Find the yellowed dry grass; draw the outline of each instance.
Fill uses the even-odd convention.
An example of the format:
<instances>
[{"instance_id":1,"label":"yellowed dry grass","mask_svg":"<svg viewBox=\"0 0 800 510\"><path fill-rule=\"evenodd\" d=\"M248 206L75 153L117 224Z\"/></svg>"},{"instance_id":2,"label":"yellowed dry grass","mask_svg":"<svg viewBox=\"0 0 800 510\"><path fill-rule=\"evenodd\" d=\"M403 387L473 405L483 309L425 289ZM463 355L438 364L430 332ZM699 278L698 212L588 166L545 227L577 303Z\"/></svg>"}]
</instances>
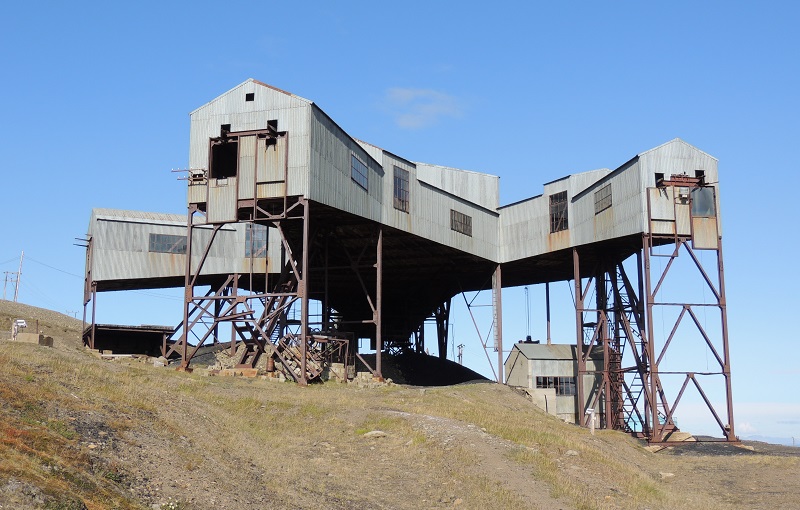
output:
<instances>
[{"instance_id":1,"label":"yellowed dry grass","mask_svg":"<svg viewBox=\"0 0 800 510\"><path fill-rule=\"evenodd\" d=\"M660 480L659 471L686 470L693 460L661 457L644 451L638 442L622 434L600 431L596 436L543 414L507 388L485 383L424 390L395 386L366 389L333 384L305 387L269 381L208 377L130 362L105 362L79 351L68 351L5 343L0 354L0 474L34 483L48 494L77 496L93 509L140 508L142 504L125 491L125 475L130 466L109 460L95 469L72 418L92 413L114 432L116 442L151 436L176 463L180 477L200 477L240 473L269 493L275 508L310 508L328 500L332 507L439 508L528 508L529 502L491 473L478 476L474 467L482 461L474 452L462 447L444 447L415 426L409 416L429 416L473 424L509 444L507 462L535 483L548 483L551 495L581 509L692 509L727 508L725 503L703 492ZM703 460L718 468L761 471L778 470L800 473L799 458L752 456ZM185 509L206 508L202 500L180 499ZM375 441L363 435L374 429L390 434ZM170 497L184 497L186 489L176 489Z\"/></svg>"}]
</instances>

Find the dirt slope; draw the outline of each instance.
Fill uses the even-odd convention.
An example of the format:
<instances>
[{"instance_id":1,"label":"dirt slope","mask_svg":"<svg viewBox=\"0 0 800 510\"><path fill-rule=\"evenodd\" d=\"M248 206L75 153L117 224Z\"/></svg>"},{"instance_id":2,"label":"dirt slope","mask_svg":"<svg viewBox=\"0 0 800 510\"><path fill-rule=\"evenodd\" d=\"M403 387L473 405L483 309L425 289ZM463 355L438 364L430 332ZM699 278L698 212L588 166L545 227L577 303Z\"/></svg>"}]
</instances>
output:
<instances>
[{"instance_id":1,"label":"dirt slope","mask_svg":"<svg viewBox=\"0 0 800 510\"><path fill-rule=\"evenodd\" d=\"M69 335L53 349L2 341L0 352L0 509L184 509L292 508L379 509L455 508L626 509L796 508L800 497L800 449L755 446L756 452L737 448L722 453L700 448L651 454L638 442L622 434L602 431L595 436L541 413L513 390L487 382L431 388L404 386L359 387L332 383L301 388L291 383L187 374L137 361L101 361L82 349L76 337L81 322L46 324ZM46 314L36 310L5 310L0 302L0 315Z\"/></svg>"}]
</instances>

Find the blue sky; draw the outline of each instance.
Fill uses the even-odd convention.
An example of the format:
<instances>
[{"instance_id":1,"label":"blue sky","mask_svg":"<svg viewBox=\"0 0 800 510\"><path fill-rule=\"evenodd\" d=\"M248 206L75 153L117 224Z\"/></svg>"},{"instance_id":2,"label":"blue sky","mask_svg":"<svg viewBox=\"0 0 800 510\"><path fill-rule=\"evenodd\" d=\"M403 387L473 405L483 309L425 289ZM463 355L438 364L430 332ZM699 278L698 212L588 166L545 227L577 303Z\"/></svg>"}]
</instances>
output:
<instances>
[{"instance_id":1,"label":"blue sky","mask_svg":"<svg viewBox=\"0 0 800 510\"><path fill-rule=\"evenodd\" d=\"M502 204L539 194L543 183L574 172L620 165L638 153L678 136L719 159L737 433L785 437L800 436L800 401L796 393L800 375L794 355L797 339L793 323L798 279L791 269L797 249L795 211L799 162L785 155L797 144L800 120L800 36L796 27L800 8L792 2L613 2L406 2L384 6L374 2L294 2L290 4L227 4L216 2L135 2L119 4L78 2L11 3L3 8L0 147L3 196L0 211L6 220L0 251L0 271L16 271L20 250L27 252L19 300L64 312L80 310L84 252L71 243L85 232L92 206L175 212L184 212L184 186L169 169L188 166L188 113L251 76L314 101L351 134L410 159L500 175ZM133 296L138 322L171 324L179 319L180 304L174 293L154 291ZM524 292L519 289L504 291L506 343L525 336ZM486 372L471 321L459 310L454 321L456 342L465 344L466 363ZM131 322L117 297L103 297L98 311L101 322ZM678 422L694 432L714 432L713 421L687 406ZM553 314L555 341L571 342L575 325L568 309ZM542 288L530 288L533 336L543 337ZM553 292L569 299L565 284Z\"/></svg>"}]
</instances>

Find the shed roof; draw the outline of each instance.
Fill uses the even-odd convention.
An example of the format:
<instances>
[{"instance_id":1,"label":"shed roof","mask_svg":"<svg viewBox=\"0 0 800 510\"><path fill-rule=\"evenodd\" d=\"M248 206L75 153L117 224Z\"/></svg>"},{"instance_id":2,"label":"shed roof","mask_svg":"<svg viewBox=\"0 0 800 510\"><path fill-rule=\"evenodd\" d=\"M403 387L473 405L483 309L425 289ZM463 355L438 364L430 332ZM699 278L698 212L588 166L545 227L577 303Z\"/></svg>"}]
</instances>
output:
<instances>
[{"instance_id":1,"label":"shed roof","mask_svg":"<svg viewBox=\"0 0 800 510\"><path fill-rule=\"evenodd\" d=\"M520 353L528 359L541 359L574 360L578 359L576 353L577 349L574 344L553 344L549 345L545 344L525 343L523 342L514 344L514 349L520 350ZM594 359L602 359L603 354L601 348L595 346L590 357Z\"/></svg>"}]
</instances>

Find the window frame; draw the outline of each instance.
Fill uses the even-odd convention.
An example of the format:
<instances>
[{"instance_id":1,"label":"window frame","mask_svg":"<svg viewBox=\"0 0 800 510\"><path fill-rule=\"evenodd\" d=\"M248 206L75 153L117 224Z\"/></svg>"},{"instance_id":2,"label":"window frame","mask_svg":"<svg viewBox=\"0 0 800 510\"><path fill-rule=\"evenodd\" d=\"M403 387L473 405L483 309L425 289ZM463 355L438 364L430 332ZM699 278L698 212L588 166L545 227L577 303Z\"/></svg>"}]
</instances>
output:
<instances>
[{"instance_id":1,"label":"window frame","mask_svg":"<svg viewBox=\"0 0 800 510\"><path fill-rule=\"evenodd\" d=\"M410 172L407 170L396 165L393 166L393 181L394 185L393 192L393 202L394 208L405 213L409 213L410 207Z\"/></svg>"},{"instance_id":2,"label":"window frame","mask_svg":"<svg viewBox=\"0 0 800 510\"><path fill-rule=\"evenodd\" d=\"M717 216L716 209L716 192L714 186L702 186L691 189L691 216L701 218L713 218ZM701 200L700 198L701 194L707 194L711 196ZM705 206L701 211L698 206ZM711 201L707 201L709 197Z\"/></svg>"},{"instance_id":3,"label":"window frame","mask_svg":"<svg viewBox=\"0 0 800 510\"><path fill-rule=\"evenodd\" d=\"M187 236L181 235L154 233L150 232L148 239L148 252L153 253L180 254L186 255L187 251Z\"/></svg>"},{"instance_id":4,"label":"window frame","mask_svg":"<svg viewBox=\"0 0 800 510\"><path fill-rule=\"evenodd\" d=\"M468 236L472 238L472 217L464 213L451 209L450 212L450 224L451 230L455 231Z\"/></svg>"},{"instance_id":5,"label":"window frame","mask_svg":"<svg viewBox=\"0 0 800 510\"><path fill-rule=\"evenodd\" d=\"M252 223L248 222L245 231L245 258L267 258L268 233L268 226L256 223Z\"/></svg>"},{"instance_id":6,"label":"window frame","mask_svg":"<svg viewBox=\"0 0 800 510\"><path fill-rule=\"evenodd\" d=\"M609 183L595 191L594 195L595 215L612 207L613 203L613 197L611 183Z\"/></svg>"},{"instance_id":7,"label":"window frame","mask_svg":"<svg viewBox=\"0 0 800 510\"><path fill-rule=\"evenodd\" d=\"M577 382L576 377L566 376L536 376L535 385L535 389L554 389L557 396L573 396L577 395Z\"/></svg>"},{"instance_id":8,"label":"window frame","mask_svg":"<svg viewBox=\"0 0 800 510\"><path fill-rule=\"evenodd\" d=\"M368 192L369 177L368 179L369 167L357 156L355 152L351 152L351 180L364 190ZM363 172L361 169L363 166Z\"/></svg>"},{"instance_id":9,"label":"window frame","mask_svg":"<svg viewBox=\"0 0 800 510\"><path fill-rule=\"evenodd\" d=\"M568 217L568 199L567 190L550 195L549 220L550 218L550 233L554 233L566 230L569 228Z\"/></svg>"}]
</instances>

